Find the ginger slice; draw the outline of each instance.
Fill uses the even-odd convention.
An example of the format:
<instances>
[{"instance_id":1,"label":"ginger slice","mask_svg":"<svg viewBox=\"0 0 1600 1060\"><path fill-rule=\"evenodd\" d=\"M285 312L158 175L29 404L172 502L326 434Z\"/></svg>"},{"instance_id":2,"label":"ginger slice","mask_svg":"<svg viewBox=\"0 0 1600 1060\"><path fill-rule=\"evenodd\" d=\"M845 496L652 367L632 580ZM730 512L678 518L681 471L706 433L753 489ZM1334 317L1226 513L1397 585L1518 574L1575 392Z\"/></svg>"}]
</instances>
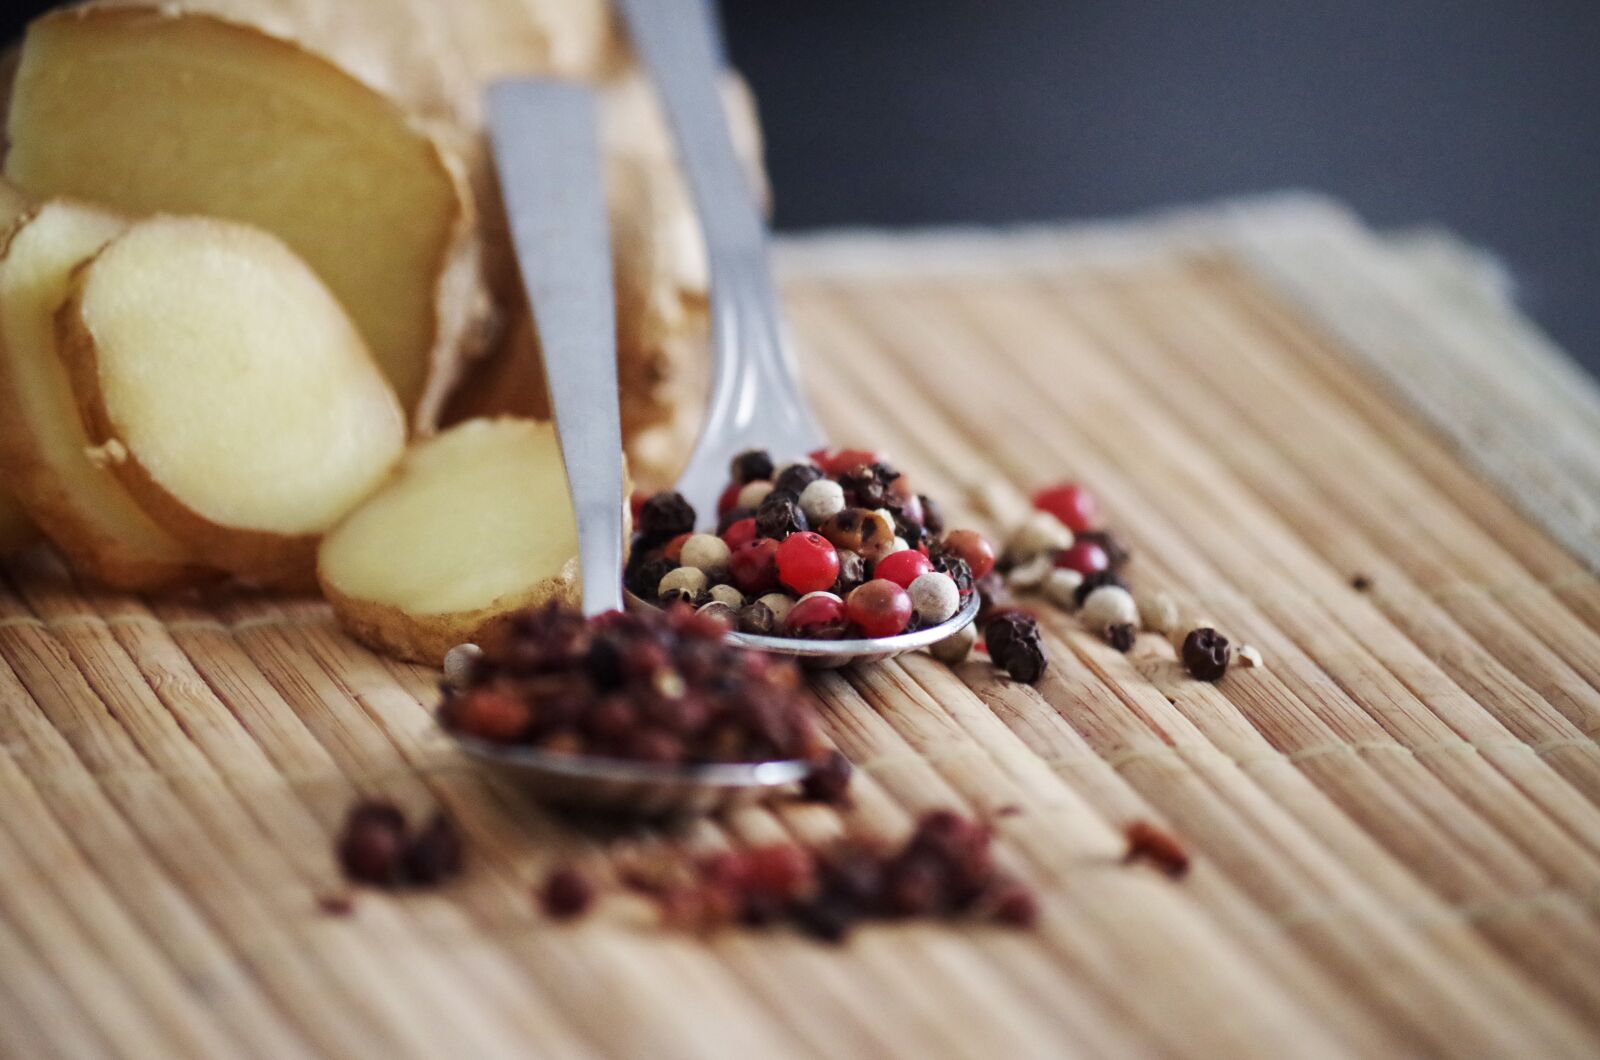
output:
<instances>
[{"instance_id":1,"label":"ginger slice","mask_svg":"<svg viewBox=\"0 0 1600 1060\"><path fill-rule=\"evenodd\" d=\"M485 638L514 611L554 600L575 606L579 598L576 527L553 425L521 418L469 420L411 448L397 475L324 539L319 552L318 580L345 629L369 646L436 667L454 644Z\"/></svg>"},{"instance_id":2,"label":"ginger slice","mask_svg":"<svg viewBox=\"0 0 1600 1060\"><path fill-rule=\"evenodd\" d=\"M49 14L28 28L9 113L6 175L29 195L83 198L137 217L156 213L203 214L245 222L277 234L319 274L348 310L407 408L427 426L455 377L459 357L481 330L488 303L480 284L476 233L463 170L407 110L321 54L257 28L174 6L90 5Z\"/></svg>"},{"instance_id":3,"label":"ginger slice","mask_svg":"<svg viewBox=\"0 0 1600 1060\"><path fill-rule=\"evenodd\" d=\"M122 484L155 520L205 560L235 574L264 577L312 567L316 540L377 487L400 459L405 445L404 413L350 318L317 276L276 237L245 225L215 219L158 217L135 224L108 244L81 272L75 293L58 317L58 341L91 439Z\"/></svg>"},{"instance_id":4,"label":"ginger slice","mask_svg":"<svg viewBox=\"0 0 1600 1060\"><path fill-rule=\"evenodd\" d=\"M113 587L146 590L193 582L202 572L191 552L144 513L107 467L90 456L93 445L79 415L67 370L60 358L55 340L54 315L70 296L72 271L123 230L125 221L104 211L55 201L24 217L12 231L0 259L0 476L30 517L77 569Z\"/></svg>"}]
</instances>

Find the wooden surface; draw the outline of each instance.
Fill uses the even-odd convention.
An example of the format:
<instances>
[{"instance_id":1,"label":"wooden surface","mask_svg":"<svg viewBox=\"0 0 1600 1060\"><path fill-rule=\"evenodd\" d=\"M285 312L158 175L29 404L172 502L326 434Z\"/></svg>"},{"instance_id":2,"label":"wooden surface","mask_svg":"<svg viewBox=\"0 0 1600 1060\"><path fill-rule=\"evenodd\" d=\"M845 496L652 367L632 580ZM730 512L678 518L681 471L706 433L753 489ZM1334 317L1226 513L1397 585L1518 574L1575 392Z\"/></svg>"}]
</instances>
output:
<instances>
[{"instance_id":1,"label":"wooden surface","mask_svg":"<svg viewBox=\"0 0 1600 1060\"><path fill-rule=\"evenodd\" d=\"M1134 580L1190 599L1268 664L1208 686L1185 678L1156 636L1123 657L1045 607L1052 667L1038 687L1010 684L979 659L953 673L922 655L814 680L827 730L859 767L852 811L782 804L699 825L675 841L708 845L902 831L924 808L1023 809L998 820L1001 861L1041 889L1045 914L1037 933L948 924L868 927L839 949L777 931L694 938L660 932L622 908L570 928L540 918L529 891L551 862L659 840L573 828L466 765L431 724L435 673L378 659L337 634L319 603L281 599L139 600L74 584L45 553L8 563L0 587L0 1043L6 1055L549 1056L1590 1055L1600 1048L1600 593L1594 580L1600 408L1591 387L1511 314L1470 258L1438 239L1384 244L1325 205L1289 200L1108 229L912 238L841 237L784 248L788 300L813 391L838 437L884 447L963 521L989 525L1036 485L1070 476L1092 483L1135 550ZM320 912L319 897L345 893L329 851L344 810L361 793L454 812L469 836L470 871L444 891L395 896L358 890L350 917ZM1181 883L1119 864L1122 825L1139 816L1165 821L1192 844L1197 867Z\"/></svg>"}]
</instances>

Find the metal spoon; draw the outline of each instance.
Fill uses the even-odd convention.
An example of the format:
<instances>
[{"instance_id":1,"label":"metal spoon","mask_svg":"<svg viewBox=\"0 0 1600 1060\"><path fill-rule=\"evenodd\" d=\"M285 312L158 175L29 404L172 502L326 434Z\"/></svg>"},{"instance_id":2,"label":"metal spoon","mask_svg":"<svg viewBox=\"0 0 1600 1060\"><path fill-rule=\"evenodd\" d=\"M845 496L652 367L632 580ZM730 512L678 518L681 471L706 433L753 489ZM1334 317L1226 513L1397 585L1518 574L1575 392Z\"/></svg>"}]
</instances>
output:
<instances>
[{"instance_id":1,"label":"metal spoon","mask_svg":"<svg viewBox=\"0 0 1600 1060\"><path fill-rule=\"evenodd\" d=\"M806 399L784 329L767 254L765 227L747 176L734 151L716 81L721 62L712 10L705 0L619 0L632 41L664 103L702 224L710 267L713 358L711 393L704 426L675 488L701 513L714 511L732 455L749 448L766 448L780 458L807 453L825 444L825 437ZM979 607L974 595L956 615L937 626L888 638L822 641L732 633L728 639L743 646L796 657L811 667L832 667L889 657L942 640L972 621ZM651 605L630 593L630 604Z\"/></svg>"},{"instance_id":2,"label":"metal spoon","mask_svg":"<svg viewBox=\"0 0 1600 1060\"><path fill-rule=\"evenodd\" d=\"M521 274L535 315L555 421L576 519L584 614L591 617L620 608L624 505L610 248L593 92L572 84L523 80L493 84L489 97L491 140ZM555 754L528 747L509 747L457 736L463 749L493 766L514 772L518 781L549 801L652 815L703 813L802 780L810 768L803 760L671 766L589 756ZM470 645L453 650L457 670Z\"/></svg>"}]
</instances>

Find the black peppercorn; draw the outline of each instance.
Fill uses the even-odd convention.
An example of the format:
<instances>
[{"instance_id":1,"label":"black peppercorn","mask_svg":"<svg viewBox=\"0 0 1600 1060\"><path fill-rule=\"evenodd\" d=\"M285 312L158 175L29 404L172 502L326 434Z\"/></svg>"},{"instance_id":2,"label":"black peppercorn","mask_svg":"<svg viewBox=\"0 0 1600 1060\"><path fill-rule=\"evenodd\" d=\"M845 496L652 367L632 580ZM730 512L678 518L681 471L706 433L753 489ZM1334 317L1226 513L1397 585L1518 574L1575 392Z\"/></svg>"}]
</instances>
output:
<instances>
[{"instance_id":1,"label":"black peppercorn","mask_svg":"<svg viewBox=\"0 0 1600 1060\"><path fill-rule=\"evenodd\" d=\"M458 874L463 865L463 847L460 836L452 821L440 812L430 822L412 841L405 852L405 865L407 876L412 883L424 885L438 884Z\"/></svg>"},{"instance_id":2,"label":"black peppercorn","mask_svg":"<svg viewBox=\"0 0 1600 1060\"><path fill-rule=\"evenodd\" d=\"M762 636L776 635L780 631L775 612L766 604L757 601L746 605L739 610L737 618L737 626L740 632Z\"/></svg>"},{"instance_id":3,"label":"black peppercorn","mask_svg":"<svg viewBox=\"0 0 1600 1060\"><path fill-rule=\"evenodd\" d=\"M540 896L544 911L553 919L566 919L578 916L587 911L594 899L594 888L586 878L576 870L569 867L562 867L553 872L546 881Z\"/></svg>"},{"instance_id":4,"label":"black peppercorn","mask_svg":"<svg viewBox=\"0 0 1600 1060\"><path fill-rule=\"evenodd\" d=\"M792 533L803 532L809 529L809 524L799 505L797 495L785 489L773 489L762 502L755 515L758 534L763 537L782 541Z\"/></svg>"},{"instance_id":5,"label":"black peppercorn","mask_svg":"<svg viewBox=\"0 0 1600 1060\"><path fill-rule=\"evenodd\" d=\"M1184 640L1180 654L1182 663L1191 675L1201 680L1214 682L1220 679L1226 671L1231 660L1232 651L1228 640L1214 629L1207 627L1193 629Z\"/></svg>"},{"instance_id":6,"label":"black peppercorn","mask_svg":"<svg viewBox=\"0 0 1600 1060\"><path fill-rule=\"evenodd\" d=\"M665 491L651 496L641 507L637 531L647 545L661 544L681 534L694 532L696 514L694 509L680 493Z\"/></svg>"},{"instance_id":7,"label":"black peppercorn","mask_svg":"<svg viewBox=\"0 0 1600 1060\"><path fill-rule=\"evenodd\" d=\"M923 526L932 535L942 534L945 529L946 525L942 510L936 502L929 496L921 493L918 498L921 502L923 513Z\"/></svg>"},{"instance_id":8,"label":"black peppercorn","mask_svg":"<svg viewBox=\"0 0 1600 1060\"><path fill-rule=\"evenodd\" d=\"M1108 643L1116 650L1125 654L1133 648L1136 639L1134 625L1126 623L1119 623L1107 627L1105 635Z\"/></svg>"},{"instance_id":9,"label":"black peppercorn","mask_svg":"<svg viewBox=\"0 0 1600 1060\"><path fill-rule=\"evenodd\" d=\"M979 597L978 621L984 622L1013 605L1013 597L1009 588L998 571L991 571L983 577L975 580L973 586Z\"/></svg>"},{"instance_id":10,"label":"black peppercorn","mask_svg":"<svg viewBox=\"0 0 1600 1060\"><path fill-rule=\"evenodd\" d=\"M873 467L866 465L858 465L846 470L838 476L837 480L844 492L847 506L875 510L884 506L886 498L884 485Z\"/></svg>"},{"instance_id":11,"label":"black peppercorn","mask_svg":"<svg viewBox=\"0 0 1600 1060\"><path fill-rule=\"evenodd\" d=\"M930 560L934 570L948 575L956 585L959 592L964 599L976 589L976 582L966 561L951 551L940 549L937 543L930 550Z\"/></svg>"},{"instance_id":12,"label":"black peppercorn","mask_svg":"<svg viewBox=\"0 0 1600 1060\"><path fill-rule=\"evenodd\" d=\"M823 471L814 464L804 463L789 465L774 481L774 490L787 490L798 497L810 483L824 477Z\"/></svg>"},{"instance_id":13,"label":"black peppercorn","mask_svg":"<svg viewBox=\"0 0 1600 1060\"><path fill-rule=\"evenodd\" d=\"M658 553L652 557L646 557L637 563L630 561L625 583L630 591L647 601L655 599L661 580L678 565Z\"/></svg>"},{"instance_id":14,"label":"black peppercorn","mask_svg":"<svg viewBox=\"0 0 1600 1060\"><path fill-rule=\"evenodd\" d=\"M1036 682L1045 671L1047 664L1036 621L1032 616L1020 611L1008 611L990 620L984 628L984 637L991 659L1013 679L1026 683Z\"/></svg>"},{"instance_id":15,"label":"black peppercorn","mask_svg":"<svg viewBox=\"0 0 1600 1060\"><path fill-rule=\"evenodd\" d=\"M1103 586L1115 586L1125 589L1129 586L1112 570L1102 570L1093 572L1085 576L1073 592L1073 598L1076 606L1081 607L1087 598L1094 590Z\"/></svg>"},{"instance_id":16,"label":"black peppercorn","mask_svg":"<svg viewBox=\"0 0 1600 1060\"><path fill-rule=\"evenodd\" d=\"M802 796L808 800L835 803L842 801L848 789L853 767L847 758L838 750L831 750L813 765L802 784Z\"/></svg>"},{"instance_id":17,"label":"black peppercorn","mask_svg":"<svg viewBox=\"0 0 1600 1060\"><path fill-rule=\"evenodd\" d=\"M730 476L732 481L741 485L754 481L771 479L774 471L774 464L768 451L763 449L752 449L741 452L733 457L730 463Z\"/></svg>"},{"instance_id":18,"label":"black peppercorn","mask_svg":"<svg viewBox=\"0 0 1600 1060\"><path fill-rule=\"evenodd\" d=\"M868 575L866 560L858 553L848 549L837 550L839 565L839 571L831 591L842 598L846 597L850 591L867 581Z\"/></svg>"},{"instance_id":19,"label":"black peppercorn","mask_svg":"<svg viewBox=\"0 0 1600 1060\"><path fill-rule=\"evenodd\" d=\"M338 858L345 875L352 880L382 886L394 886L401 882L407 838L407 828L404 816L398 808L387 802L368 801L357 804L349 813L337 847Z\"/></svg>"}]
</instances>

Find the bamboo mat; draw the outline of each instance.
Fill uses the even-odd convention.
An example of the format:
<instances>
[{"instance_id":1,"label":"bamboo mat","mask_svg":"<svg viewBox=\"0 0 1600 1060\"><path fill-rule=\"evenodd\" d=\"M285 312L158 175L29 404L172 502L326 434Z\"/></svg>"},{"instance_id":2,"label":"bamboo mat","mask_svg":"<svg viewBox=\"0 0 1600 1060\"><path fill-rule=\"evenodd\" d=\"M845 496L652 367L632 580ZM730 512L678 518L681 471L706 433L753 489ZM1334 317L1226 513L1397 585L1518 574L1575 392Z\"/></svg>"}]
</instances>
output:
<instances>
[{"instance_id":1,"label":"bamboo mat","mask_svg":"<svg viewBox=\"0 0 1600 1060\"><path fill-rule=\"evenodd\" d=\"M920 924L867 927L840 949L781 932L674 936L614 911L568 928L541 919L529 889L557 859L606 857L622 839L561 821L459 760L431 724L434 672L381 660L341 637L317 602L258 597L148 601L75 584L46 553L9 563L0 587L0 1047L13 1056L518 1056L1595 1055L1600 1048L1600 590L1600 430L1596 389L1510 310L1492 270L1438 234L1384 241L1327 203L1291 197L1103 228L889 237L843 235L785 245L780 262L812 392L839 438L884 447L961 521L991 526L1035 486L1070 476L1092 483L1135 550L1134 579L1188 598L1267 662L1208 686L1185 678L1158 637L1122 656L1044 607L1052 667L1038 686L1011 684L978 659L952 672L922 655L814 679L828 733L859 767L853 809L777 804L694 826L682 841L709 845L903 831L922 809L998 810L1001 861L1043 893L1039 930ZM359 794L392 797L416 814L443 804L468 833L469 873L441 891L400 895L357 891L351 916L321 912L319 897L345 893L329 851L344 811ZM1118 864L1127 821L1162 820L1192 845L1196 868L1181 882Z\"/></svg>"}]
</instances>

